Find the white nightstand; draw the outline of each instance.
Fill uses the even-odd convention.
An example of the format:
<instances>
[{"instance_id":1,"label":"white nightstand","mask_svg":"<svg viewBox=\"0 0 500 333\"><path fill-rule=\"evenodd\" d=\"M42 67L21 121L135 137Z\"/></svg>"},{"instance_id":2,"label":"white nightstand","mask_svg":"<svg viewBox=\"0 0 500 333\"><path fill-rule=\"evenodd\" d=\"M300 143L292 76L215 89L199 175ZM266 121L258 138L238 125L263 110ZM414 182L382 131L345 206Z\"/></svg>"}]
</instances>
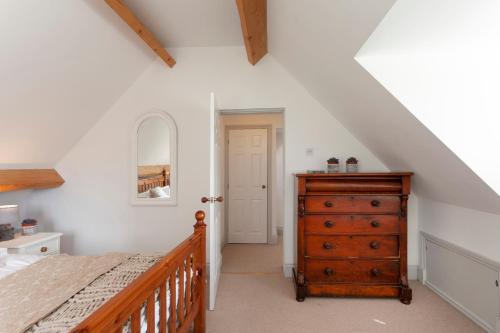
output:
<instances>
[{"instance_id":1,"label":"white nightstand","mask_svg":"<svg viewBox=\"0 0 500 333\"><path fill-rule=\"evenodd\" d=\"M32 254L51 255L60 253L60 239L63 234L61 233L39 233L32 235L20 235L13 239L12 240L0 242L0 250L5 248L8 254Z\"/></svg>"}]
</instances>

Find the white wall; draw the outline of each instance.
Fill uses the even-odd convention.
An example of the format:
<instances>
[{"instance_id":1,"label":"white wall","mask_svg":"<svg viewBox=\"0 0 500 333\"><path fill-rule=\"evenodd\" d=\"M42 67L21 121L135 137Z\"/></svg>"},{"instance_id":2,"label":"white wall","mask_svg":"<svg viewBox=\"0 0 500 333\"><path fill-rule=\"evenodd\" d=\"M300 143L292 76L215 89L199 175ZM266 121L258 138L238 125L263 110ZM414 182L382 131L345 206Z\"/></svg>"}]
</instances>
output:
<instances>
[{"instance_id":1,"label":"white wall","mask_svg":"<svg viewBox=\"0 0 500 333\"><path fill-rule=\"evenodd\" d=\"M442 203L436 201L420 198L419 205L419 225L421 230L431 235L442 239L495 261L500 263L500 215L492 214Z\"/></svg>"},{"instance_id":2,"label":"white wall","mask_svg":"<svg viewBox=\"0 0 500 333\"><path fill-rule=\"evenodd\" d=\"M159 117L150 117L142 122L139 127L137 137L137 157L139 166L158 165L170 165L170 130L169 125L166 121Z\"/></svg>"},{"instance_id":3,"label":"white wall","mask_svg":"<svg viewBox=\"0 0 500 333\"><path fill-rule=\"evenodd\" d=\"M216 92L219 109L285 107L285 162L284 263L291 266L294 262L294 173L324 167L326 159L332 155L344 158L353 155L361 159L362 171L385 171L385 166L354 137L268 54L256 67L248 65L244 48L188 48L171 50L178 63L173 69L166 68L163 63L156 61L150 66L97 123L55 167L67 181L61 188L33 193L29 210L44 223L65 234L62 240L62 251L78 254L91 254L109 251L136 251L169 250L192 231L195 210L208 207L200 203L200 198L209 194L209 113L210 91ZM177 207L134 207L129 204L130 133L135 120L151 108L162 109L171 114L178 126L179 199ZM305 156L306 148L314 148L314 156Z\"/></svg>"},{"instance_id":4,"label":"white wall","mask_svg":"<svg viewBox=\"0 0 500 333\"><path fill-rule=\"evenodd\" d=\"M282 129L284 121L283 114L274 113L272 114L253 114L225 115L221 116L222 123L224 128L223 135L223 142L226 142L225 135L225 129L231 126L271 126L271 157L270 161L271 181L270 187L271 203L271 234L268 240L272 243L276 243L277 239L278 211L280 207L278 203L279 190L277 184L277 161L276 157L277 151L276 133L278 129ZM222 165L223 174L228 171L225 169L225 151L223 148L221 167ZM222 178L222 189L226 189L225 182L225 177ZM227 192L224 193L227 198Z\"/></svg>"},{"instance_id":5,"label":"white wall","mask_svg":"<svg viewBox=\"0 0 500 333\"><path fill-rule=\"evenodd\" d=\"M29 197L32 192L31 190L21 190L23 191L4 192L0 194L0 205L8 205L15 204L19 205L20 222L24 219L31 217L28 212ZM20 228L20 223L13 225L16 228ZM44 225L40 225L40 228L43 229Z\"/></svg>"}]
</instances>

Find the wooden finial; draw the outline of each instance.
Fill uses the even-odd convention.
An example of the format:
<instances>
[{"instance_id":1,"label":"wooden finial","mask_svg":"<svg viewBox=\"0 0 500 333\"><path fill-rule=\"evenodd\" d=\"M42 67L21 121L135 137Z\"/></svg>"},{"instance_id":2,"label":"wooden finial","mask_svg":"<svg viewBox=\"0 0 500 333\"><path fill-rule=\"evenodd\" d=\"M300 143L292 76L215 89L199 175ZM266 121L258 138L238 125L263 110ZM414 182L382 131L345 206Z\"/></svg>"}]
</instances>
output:
<instances>
[{"instance_id":1,"label":"wooden finial","mask_svg":"<svg viewBox=\"0 0 500 333\"><path fill-rule=\"evenodd\" d=\"M206 214L205 216L205 212L200 210L196 212L195 217L197 221L196 225L205 225L204 221Z\"/></svg>"}]
</instances>

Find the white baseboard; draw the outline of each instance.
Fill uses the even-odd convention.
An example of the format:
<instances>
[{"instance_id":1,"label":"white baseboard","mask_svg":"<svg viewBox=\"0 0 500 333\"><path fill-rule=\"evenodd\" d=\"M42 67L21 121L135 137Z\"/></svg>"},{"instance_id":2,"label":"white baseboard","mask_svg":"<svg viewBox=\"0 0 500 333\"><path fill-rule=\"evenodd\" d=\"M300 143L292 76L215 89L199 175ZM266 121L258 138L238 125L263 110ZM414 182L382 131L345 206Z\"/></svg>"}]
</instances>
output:
<instances>
[{"instance_id":1,"label":"white baseboard","mask_svg":"<svg viewBox=\"0 0 500 333\"><path fill-rule=\"evenodd\" d=\"M295 264L284 264L283 267L283 273L286 278L291 278L293 276L293 272L291 271L295 268Z\"/></svg>"},{"instance_id":2,"label":"white baseboard","mask_svg":"<svg viewBox=\"0 0 500 333\"><path fill-rule=\"evenodd\" d=\"M450 296L428 281L425 281L423 284L433 291L447 302L465 315L483 329L487 332L492 333L497 333L498 331L481 318L464 306L455 300Z\"/></svg>"},{"instance_id":3,"label":"white baseboard","mask_svg":"<svg viewBox=\"0 0 500 333\"><path fill-rule=\"evenodd\" d=\"M411 280L418 280L419 265L408 265L408 279Z\"/></svg>"},{"instance_id":4,"label":"white baseboard","mask_svg":"<svg viewBox=\"0 0 500 333\"><path fill-rule=\"evenodd\" d=\"M422 267L420 266L418 266L417 272L417 276L418 282L419 280L422 284L424 281L424 271Z\"/></svg>"},{"instance_id":5,"label":"white baseboard","mask_svg":"<svg viewBox=\"0 0 500 333\"><path fill-rule=\"evenodd\" d=\"M276 235L272 235L268 241L269 246L270 245L274 245L278 244L278 236Z\"/></svg>"}]
</instances>

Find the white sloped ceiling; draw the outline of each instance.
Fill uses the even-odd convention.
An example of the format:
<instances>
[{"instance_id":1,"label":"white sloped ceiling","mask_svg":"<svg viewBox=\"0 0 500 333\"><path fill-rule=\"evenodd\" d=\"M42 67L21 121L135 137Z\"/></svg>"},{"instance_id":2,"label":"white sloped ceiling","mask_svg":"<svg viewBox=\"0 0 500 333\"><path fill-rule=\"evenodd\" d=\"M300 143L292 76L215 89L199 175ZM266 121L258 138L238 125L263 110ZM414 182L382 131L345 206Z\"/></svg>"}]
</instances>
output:
<instances>
[{"instance_id":1,"label":"white sloped ceiling","mask_svg":"<svg viewBox=\"0 0 500 333\"><path fill-rule=\"evenodd\" d=\"M484 0L479 3L473 0L463 0L458 2L451 0L399 0L386 16L356 56L356 60L372 75L414 115L424 124L498 194L500 194L500 156L495 153L500 145L500 133L497 128L500 121L500 99L498 95L500 84L500 46L496 41L500 33L500 2L496 0ZM414 29L421 22L427 22L424 26Z\"/></svg>"},{"instance_id":2,"label":"white sloped ceiling","mask_svg":"<svg viewBox=\"0 0 500 333\"><path fill-rule=\"evenodd\" d=\"M1 33L0 74L0 164L2 168L24 166L53 166L119 97L127 89L152 61L153 55L144 43L110 10L104 1L64 0L41 1L37 0L0 1L0 29Z\"/></svg>"},{"instance_id":3,"label":"white sloped ceiling","mask_svg":"<svg viewBox=\"0 0 500 333\"><path fill-rule=\"evenodd\" d=\"M36 0L0 1L0 26L3 36L0 58L0 165L54 165L139 76L154 57L153 53L102 0L53 0L49 2ZM416 172L414 186L419 195L460 206L500 214L498 195L355 60L355 56L396 0L268 0L269 52L325 107L392 170L410 170ZM231 0L147 0L141 1L125 0L166 46L208 46L241 45L241 33L235 2Z\"/></svg>"},{"instance_id":4,"label":"white sloped ceiling","mask_svg":"<svg viewBox=\"0 0 500 333\"><path fill-rule=\"evenodd\" d=\"M363 0L320 0L307 2L300 0L268 0L270 53L294 76L339 120L385 163L391 170L410 170L416 172L414 186L419 195L460 206L500 214L500 200L496 193L441 141L394 97L355 60L355 56L393 4L394 0L367 1Z\"/></svg>"},{"instance_id":5,"label":"white sloped ceiling","mask_svg":"<svg viewBox=\"0 0 500 333\"><path fill-rule=\"evenodd\" d=\"M123 0L141 21L145 23L167 49L175 47L196 47L239 46L243 44L239 18L235 0ZM183 59L175 59L181 61Z\"/></svg>"}]
</instances>

